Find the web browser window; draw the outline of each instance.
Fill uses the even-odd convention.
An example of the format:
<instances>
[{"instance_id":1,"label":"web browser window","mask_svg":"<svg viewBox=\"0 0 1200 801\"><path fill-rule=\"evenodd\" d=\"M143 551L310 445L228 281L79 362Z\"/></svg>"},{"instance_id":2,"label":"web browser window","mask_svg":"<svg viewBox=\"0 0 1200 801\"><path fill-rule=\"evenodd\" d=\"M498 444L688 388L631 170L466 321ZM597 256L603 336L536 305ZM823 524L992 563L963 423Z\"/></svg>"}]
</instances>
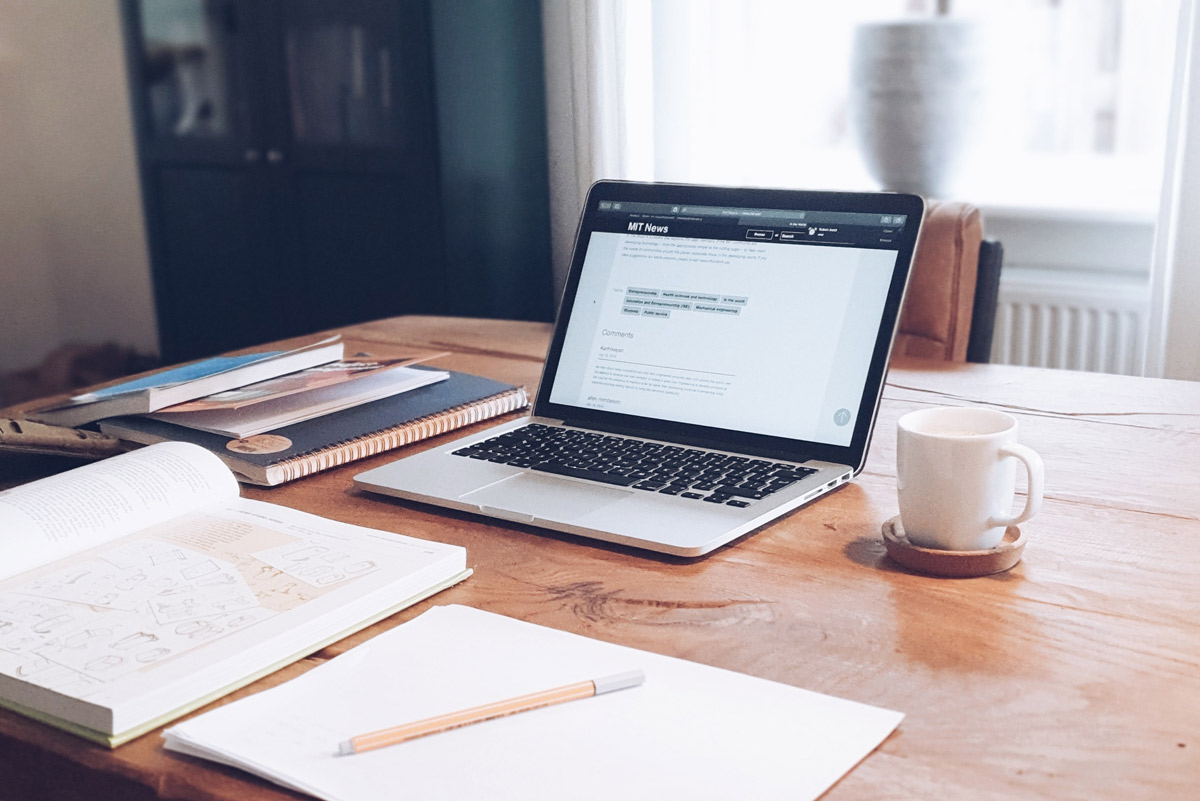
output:
<instances>
[{"instance_id":1,"label":"web browser window","mask_svg":"<svg viewBox=\"0 0 1200 801\"><path fill-rule=\"evenodd\" d=\"M898 240L908 220L901 215L617 202L600 200L549 400L556 404L843 446L850 443L898 254Z\"/></svg>"}]
</instances>

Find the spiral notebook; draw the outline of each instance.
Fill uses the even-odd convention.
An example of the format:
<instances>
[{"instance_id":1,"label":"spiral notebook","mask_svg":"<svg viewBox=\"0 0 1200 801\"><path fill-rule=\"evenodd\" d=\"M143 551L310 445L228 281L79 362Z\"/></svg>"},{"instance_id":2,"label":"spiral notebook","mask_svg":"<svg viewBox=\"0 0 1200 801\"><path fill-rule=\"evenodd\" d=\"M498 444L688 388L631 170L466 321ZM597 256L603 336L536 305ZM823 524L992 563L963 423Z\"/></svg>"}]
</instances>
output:
<instances>
[{"instance_id":1,"label":"spiral notebook","mask_svg":"<svg viewBox=\"0 0 1200 801\"><path fill-rule=\"evenodd\" d=\"M465 373L450 371L449 379L363 405L249 437L237 439L139 416L118 417L100 421L101 432L132 443L149 444L166 441L187 441L204 447L217 454L242 482L270 487L524 408L529 402L524 388Z\"/></svg>"}]
</instances>

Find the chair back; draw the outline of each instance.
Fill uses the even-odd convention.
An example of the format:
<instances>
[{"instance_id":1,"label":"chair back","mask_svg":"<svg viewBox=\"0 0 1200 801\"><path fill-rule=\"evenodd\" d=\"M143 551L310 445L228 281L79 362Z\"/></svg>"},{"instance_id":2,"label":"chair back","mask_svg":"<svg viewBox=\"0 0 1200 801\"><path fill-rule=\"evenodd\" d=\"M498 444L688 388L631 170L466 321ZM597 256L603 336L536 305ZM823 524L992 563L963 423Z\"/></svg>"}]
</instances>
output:
<instances>
[{"instance_id":1,"label":"chair back","mask_svg":"<svg viewBox=\"0 0 1200 801\"><path fill-rule=\"evenodd\" d=\"M930 201L927 206L922 231L916 251L892 355L954 361L966 361L971 332L982 235L982 224L979 209L964 202Z\"/></svg>"}]
</instances>

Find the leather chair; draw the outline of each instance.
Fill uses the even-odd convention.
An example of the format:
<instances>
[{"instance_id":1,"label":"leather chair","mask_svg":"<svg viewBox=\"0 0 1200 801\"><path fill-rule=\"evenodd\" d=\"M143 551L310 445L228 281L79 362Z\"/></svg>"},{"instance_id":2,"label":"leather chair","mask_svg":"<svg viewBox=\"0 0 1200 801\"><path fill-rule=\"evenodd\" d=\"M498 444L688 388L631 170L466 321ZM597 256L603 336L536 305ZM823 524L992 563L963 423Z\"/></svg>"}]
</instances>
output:
<instances>
[{"instance_id":1,"label":"leather chair","mask_svg":"<svg viewBox=\"0 0 1200 801\"><path fill-rule=\"evenodd\" d=\"M981 215L976 207L963 202L930 201L927 206L923 229L915 256L906 297L901 314L893 355L952 361L988 362L990 354L997 299L1002 251L999 242L983 240Z\"/></svg>"}]
</instances>

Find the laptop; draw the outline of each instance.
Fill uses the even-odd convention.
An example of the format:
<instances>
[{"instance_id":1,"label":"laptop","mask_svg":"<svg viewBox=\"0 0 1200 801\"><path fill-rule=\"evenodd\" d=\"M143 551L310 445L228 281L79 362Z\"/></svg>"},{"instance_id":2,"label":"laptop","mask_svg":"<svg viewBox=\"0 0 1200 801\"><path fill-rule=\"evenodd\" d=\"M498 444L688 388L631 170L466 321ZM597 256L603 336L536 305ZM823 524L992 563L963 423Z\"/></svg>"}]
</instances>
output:
<instances>
[{"instance_id":1,"label":"laptop","mask_svg":"<svg viewBox=\"0 0 1200 801\"><path fill-rule=\"evenodd\" d=\"M362 473L355 483L374 492L666 554L701 556L845 484L864 467L924 207L918 196L886 193L839 193L602 181L591 186L579 226L573 258L532 415Z\"/></svg>"}]
</instances>

